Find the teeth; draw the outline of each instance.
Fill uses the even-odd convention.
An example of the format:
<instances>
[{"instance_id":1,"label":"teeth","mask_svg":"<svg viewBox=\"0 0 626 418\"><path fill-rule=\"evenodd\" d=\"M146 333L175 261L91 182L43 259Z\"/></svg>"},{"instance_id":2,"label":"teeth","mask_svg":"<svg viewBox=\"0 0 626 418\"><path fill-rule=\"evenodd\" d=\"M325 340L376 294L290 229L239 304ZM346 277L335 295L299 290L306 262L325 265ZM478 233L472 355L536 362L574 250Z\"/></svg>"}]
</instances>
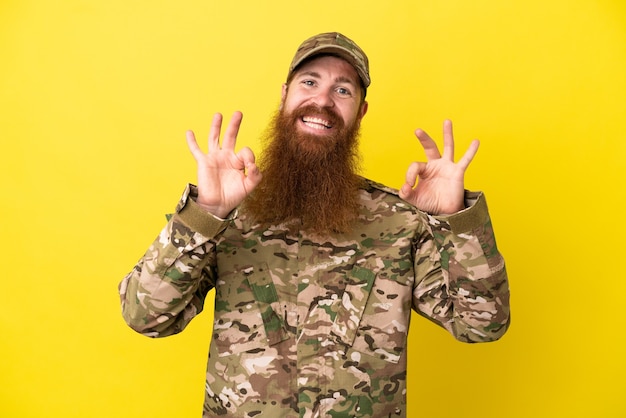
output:
<instances>
[{"instance_id":1,"label":"teeth","mask_svg":"<svg viewBox=\"0 0 626 418\"><path fill-rule=\"evenodd\" d=\"M329 129L332 127L328 121L318 118L310 117L306 117L302 119L305 124L310 127L317 129Z\"/></svg>"}]
</instances>

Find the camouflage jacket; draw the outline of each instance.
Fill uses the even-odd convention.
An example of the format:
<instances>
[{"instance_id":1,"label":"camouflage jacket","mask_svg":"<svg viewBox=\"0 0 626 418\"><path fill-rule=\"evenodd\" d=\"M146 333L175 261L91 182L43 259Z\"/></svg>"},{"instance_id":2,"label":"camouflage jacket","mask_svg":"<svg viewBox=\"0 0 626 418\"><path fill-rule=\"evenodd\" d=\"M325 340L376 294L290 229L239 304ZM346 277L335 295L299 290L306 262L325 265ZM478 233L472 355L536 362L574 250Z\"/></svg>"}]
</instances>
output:
<instances>
[{"instance_id":1,"label":"camouflage jacket","mask_svg":"<svg viewBox=\"0 0 626 418\"><path fill-rule=\"evenodd\" d=\"M393 190L366 180L360 193L362 204L357 226L352 232L323 238L303 232L292 233L282 224L262 230L242 214L224 222L201 210L194 200L195 186L188 186L172 218L133 270L124 279L119 287L124 318L133 329L150 337L161 337L180 332L201 311L208 290L215 288L214 326L207 369L204 417L218 416L268 418L291 417L406 417L407 334L412 309L448 330L457 339L466 342L494 341L504 334L509 324L509 288L503 259L497 249L484 196L480 193L465 193L469 208L455 215L441 217L426 215L400 199Z\"/></svg>"}]
</instances>

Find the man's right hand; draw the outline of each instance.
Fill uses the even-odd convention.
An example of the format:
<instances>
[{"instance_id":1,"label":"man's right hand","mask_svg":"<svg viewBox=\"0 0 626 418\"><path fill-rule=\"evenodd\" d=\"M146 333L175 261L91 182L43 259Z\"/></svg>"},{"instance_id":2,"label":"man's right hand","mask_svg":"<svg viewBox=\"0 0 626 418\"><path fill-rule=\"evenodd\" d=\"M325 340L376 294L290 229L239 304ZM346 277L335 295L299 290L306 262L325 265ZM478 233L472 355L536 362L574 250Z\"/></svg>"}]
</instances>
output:
<instances>
[{"instance_id":1,"label":"man's right hand","mask_svg":"<svg viewBox=\"0 0 626 418\"><path fill-rule=\"evenodd\" d=\"M197 203L209 212L217 217L224 218L243 201L246 196L260 183L262 175L255 163L254 153L247 147L243 148L236 154L234 150L239 129L243 116L241 112L235 112L229 122L220 148L220 134L222 122L222 115L218 113L214 114L208 139L208 153L204 153L199 146L192 131L187 131L186 137L188 146L197 163L198 173L198 196Z\"/></svg>"}]
</instances>

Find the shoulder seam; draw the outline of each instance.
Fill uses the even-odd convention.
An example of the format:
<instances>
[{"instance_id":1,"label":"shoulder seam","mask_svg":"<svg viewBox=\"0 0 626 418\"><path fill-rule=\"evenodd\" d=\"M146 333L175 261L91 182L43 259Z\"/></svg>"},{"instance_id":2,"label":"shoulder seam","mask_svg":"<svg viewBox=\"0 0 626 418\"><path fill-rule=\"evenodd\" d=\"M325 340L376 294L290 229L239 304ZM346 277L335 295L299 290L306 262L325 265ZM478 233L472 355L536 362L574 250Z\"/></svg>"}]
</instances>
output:
<instances>
[{"instance_id":1,"label":"shoulder seam","mask_svg":"<svg viewBox=\"0 0 626 418\"><path fill-rule=\"evenodd\" d=\"M399 193L398 189L393 188L377 182L367 178L363 178L364 181L368 187L371 187L385 192L399 197Z\"/></svg>"}]
</instances>

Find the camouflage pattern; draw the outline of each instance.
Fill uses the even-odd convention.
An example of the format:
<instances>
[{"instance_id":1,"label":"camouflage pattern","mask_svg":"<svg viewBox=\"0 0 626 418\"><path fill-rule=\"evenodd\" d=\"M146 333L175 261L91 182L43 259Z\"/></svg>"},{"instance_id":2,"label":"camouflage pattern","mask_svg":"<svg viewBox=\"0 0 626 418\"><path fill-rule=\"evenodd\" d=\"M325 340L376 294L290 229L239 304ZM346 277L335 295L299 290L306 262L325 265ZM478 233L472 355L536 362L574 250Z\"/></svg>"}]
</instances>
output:
<instances>
[{"instance_id":1,"label":"camouflage pattern","mask_svg":"<svg viewBox=\"0 0 626 418\"><path fill-rule=\"evenodd\" d=\"M150 337L161 337L180 332L202 308L208 290L215 288L214 325L207 370L204 417L406 417L407 334L412 309L448 330L456 339L466 342L494 341L504 335L509 323L509 291L504 262L496 246L484 196L479 193L466 193L470 208L452 216L434 217L419 211L399 198L395 191L366 180L360 193L362 205L357 227L352 232L325 237L305 233L290 233L286 224L263 229L249 221L243 213L228 221L219 220L202 211L194 202L195 188L189 185L173 217L138 264L119 285L124 318L133 329Z\"/></svg>"},{"instance_id":2,"label":"camouflage pattern","mask_svg":"<svg viewBox=\"0 0 626 418\"><path fill-rule=\"evenodd\" d=\"M371 82L369 71L369 64L368 59L364 51L353 41L340 33L333 32L316 35L304 41L298 48L289 68L287 80L289 80L293 71L306 59L315 55L326 53L336 54L344 59L348 62L355 68L361 79L365 88L369 86Z\"/></svg>"}]
</instances>

